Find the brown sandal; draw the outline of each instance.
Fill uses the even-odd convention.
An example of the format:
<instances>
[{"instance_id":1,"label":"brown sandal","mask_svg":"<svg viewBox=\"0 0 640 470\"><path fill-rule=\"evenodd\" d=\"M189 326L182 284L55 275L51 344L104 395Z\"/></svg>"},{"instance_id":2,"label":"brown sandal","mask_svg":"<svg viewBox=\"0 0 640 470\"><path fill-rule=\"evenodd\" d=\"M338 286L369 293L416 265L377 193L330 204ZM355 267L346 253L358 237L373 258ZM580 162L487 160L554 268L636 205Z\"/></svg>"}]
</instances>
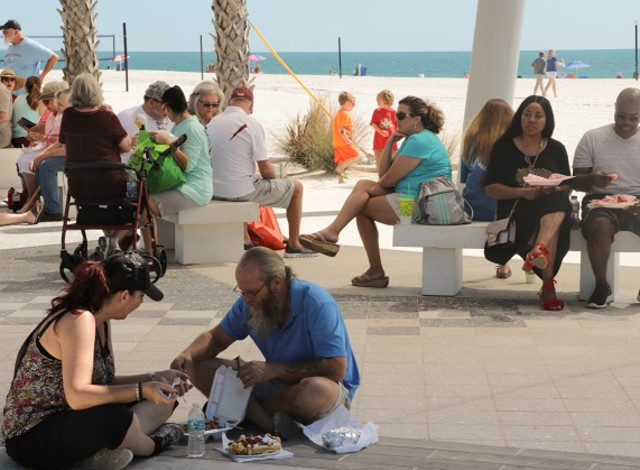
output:
<instances>
[{"instance_id":1,"label":"brown sandal","mask_svg":"<svg viewBox=\"0 0 640 470\"><path fill-rule=\"evenodd\" d=\"M352 278L351 282L353 286L360 287L365 287L384 288L389 285L389 277L384 275L382 276L371 277L366 275L367 274L363 274Z\"/></svg>"},{"instance_id":2,"label":"brown sandal","mask_svg":"<svg viewBox=\"0 0 640 470\"><path fill-rule=\"evenodd\" d=\"M300 235L299 240L302 246L306 248L330 257L335 257L341 247L337 243L326 240L324 236L319 232L309 235Z\"/></svg>"}]
</instances>

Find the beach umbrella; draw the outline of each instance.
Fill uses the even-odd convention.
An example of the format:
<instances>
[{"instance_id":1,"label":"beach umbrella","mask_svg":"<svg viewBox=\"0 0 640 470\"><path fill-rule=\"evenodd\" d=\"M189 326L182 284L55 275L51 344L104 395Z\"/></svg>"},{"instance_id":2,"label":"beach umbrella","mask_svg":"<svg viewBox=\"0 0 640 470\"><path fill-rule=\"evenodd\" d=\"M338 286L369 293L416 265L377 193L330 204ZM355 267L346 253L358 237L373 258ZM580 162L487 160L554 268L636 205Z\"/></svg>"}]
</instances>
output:
<instances>
[{"instance_id":1,"label":"beach umbrella","mask_svg":"<svg viewBox=\"0 0 640 470\"><path fill-rule=\"evenodd\" d=\"M130 58L130 56L126 56L125 58L124 54L120 54L118 55L117 55L111 59L112 62L119 61L124 61L125 59L126 58Z\"/></svg>"},{"instance_id":2,"label":"beach umbrella","mask_svg":"<svg viewBox=\"0 0 640 470\"><path fill-rule=\"evenodd\" d=\"M590 65L581 61L572 61L566 64L566 68L576 69L580 69L590 67Z\"/></svg>"},{"instance_id":3,"label":"beach umbrella","mask_svg":"<svg viewBox=\"0 0 640 470\"><path fill-rule=\"evenodd\" d=\"M249 58L251 62L252 61L261 61L265 60L265 57L259 55L253 54L251 54Z\"/></svg>"}]
</instances>

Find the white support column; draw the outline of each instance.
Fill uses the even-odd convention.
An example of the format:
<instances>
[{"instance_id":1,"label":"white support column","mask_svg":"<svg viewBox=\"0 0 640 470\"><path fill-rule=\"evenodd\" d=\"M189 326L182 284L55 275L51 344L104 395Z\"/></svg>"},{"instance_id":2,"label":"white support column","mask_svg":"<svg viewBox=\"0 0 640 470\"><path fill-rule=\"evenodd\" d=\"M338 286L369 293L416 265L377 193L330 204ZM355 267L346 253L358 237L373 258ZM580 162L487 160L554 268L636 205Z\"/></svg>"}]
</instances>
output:
<instances>
[{"instance_id":1,"label":"white support column","mask_svg":"<svg viewBox=\"0 0 640 470\"><path fill-rule=\"evenodd\" d=\"M525 0L478 0L469 82L468 86L463 124L465 128L489 98L502 98L512 105L519 59L521 35L524 14Z\"/></svg>"}]
</instances>

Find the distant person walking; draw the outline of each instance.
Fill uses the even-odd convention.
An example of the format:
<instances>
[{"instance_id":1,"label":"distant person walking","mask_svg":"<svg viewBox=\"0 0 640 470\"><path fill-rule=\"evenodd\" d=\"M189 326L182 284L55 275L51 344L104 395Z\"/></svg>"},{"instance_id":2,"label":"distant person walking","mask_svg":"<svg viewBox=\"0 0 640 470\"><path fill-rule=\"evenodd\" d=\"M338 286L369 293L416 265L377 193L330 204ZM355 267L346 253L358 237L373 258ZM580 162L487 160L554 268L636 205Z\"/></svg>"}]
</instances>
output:
<instances>
[{"instance_id":1,"label":"distant person walking","mask_svg":"<svg viewBox=\"0 0 640 470\"><path fill-rule=\"evenodd\" d=\"M547 64L546 72L547 72L548 81L543 93L545 97L550 87L552 87L553 91L554 97L557 97L556 83L557 73L557 66L564 66L564 60L562 59L558 60L556 57L556 52L554 49L550 49L548 53Z\"/></svg>"},{"instance_id":2,"label":"distant person walking","mask_svg":"<svg viewBox=\"0 0 640 470\"><path fill-rule=\"evenodd\" d=\"M534 72L535 78L536 80L533 92L536 96L538 89L543 96L544 94L544 86L543 82L545 74L547 67L547 62L545 58L545 51L540 51L538 57L530 65Z\"/></svg>"},{"instance_id":3,"label":"distant person walking","mask_svg":"<svg viewBox=\"0 0 640 470\"><path fill-rule=\"evenodd\" d=\"M7 47L4 58L4 66L14 71L17 76L25 79L31 76L38 76L43 84L46 76L58 61L59 56L49 49L25 36L22 32L20 24L14 19L6 21L1 27ZM14 93L18 95L24 93L25 89L20 89ZM44 68L40 72L40 66L41 62L45 62Z\"/></svg>"}]
</instances>

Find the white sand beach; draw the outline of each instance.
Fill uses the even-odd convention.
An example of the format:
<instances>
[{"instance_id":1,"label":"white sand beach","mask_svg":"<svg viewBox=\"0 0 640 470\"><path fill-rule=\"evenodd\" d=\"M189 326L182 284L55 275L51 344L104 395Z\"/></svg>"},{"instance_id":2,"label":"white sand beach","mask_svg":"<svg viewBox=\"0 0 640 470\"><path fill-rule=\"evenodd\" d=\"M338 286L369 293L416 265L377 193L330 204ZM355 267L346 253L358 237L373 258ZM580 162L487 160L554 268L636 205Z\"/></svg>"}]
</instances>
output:
<instances>
[{"instance_id":1,"label":"white sand beach","mask_svg":"<svg viewBox=\"0 0 640 470\"><path fill-rule=\"evenodd\" d=\"M313 75L298 77L317 97L326 97L329 103L337 102L338 93L345 90L355 94L358 101L352 115L360 115L367 123L376 104L376 94L385 87L392 90L397 100L411 94L430 99L442 108L446 116L445 133L461 133L468 79L460 78L404 78L400 77L346 76ZM624 87L639 86L633 79L558 79L558 98L550 98L556 118L555 138L564 143L571 158L580 138L586 130L612 122L615 97ZM275 136L282 133L287 122L298 113L304 113L309 107L310 97L290 75L252 75L255 99L254 115L262 124L269 140L271 156L277 156ZM181 86L187 96L201 79L199 73L129 70L129 91L125 92L125 73L105 69L102 73L102 82L106 101L111 104L116 112L139 103L148 84L158 79ZM513 107L517 107L524 98L531 94L534 84L534 78L517 79ZM57 69L49 75L48 80L61 79L62 73ZM366 149L371 148L371 136L360 143ZM211 79L212 74L205 74L205 79Z\"/></svg>"},{"instance_id":2,"label":"white sand beach","mask_svg":"<svg viewBox=\"0 0 640 470\"><path fill-rule=\"evenodd\" d=\"M431 100L441 107L446 117L445 134L461 137L468 80L464 78L421 78L391 77L310 75L298 77L318 98L325 98L328 103L336 103L340 92L346 90L355 94L357 103L352 115L368 123L372 112L376 106L376 94L385 87L391 89L397 100L412 94ZM586 130L613 122L615 96L625 87L639 86L633 79L558 79L558 98L550 98L556 118L554 137L565 145L571 160L578 141ZM290 75L252 74L255 100L254 116L263 124L268 141L271 158L282 157L277 148L277 136L282 135L288 122L299 113L305 113L309 108L312 99ZM125 73L112 70L103 70L101 79L106 100L116 112L142 102L144 91L148 84L156 80L163 80L172 85L179 85L187 96L201 80L200 74L187 72L129 70L129 92L125 91ZM347 185L338 185L331 175L296 173L295 177L301 179L305 185L304 212L338 211L357 178L372 177L372 173L353 171ZM513 107L517 107L522 100L532 93L534 78L517 79ZM323 217L303 218L302 233L319 229L331 220L331 216ZM341 236L341 244L362 246L354 224L350 224ZM391 249L391 227L381 227L381 248ZM626 254L623 264L640 267L640 256ZM367 150L372 146L372 133L359 143ZM59 80L63 76L61 70L54 70L47 80ZM565 262L578 262L578 253L570 253ZM465 254L481 256L476 250L465 250ZM282 230L286 233L286 219L280 218ZM205 74L205 79L211 79L212 74ZM457 155L453 157L454 164L459 159Z\"/></svg>"}]
</instances>

